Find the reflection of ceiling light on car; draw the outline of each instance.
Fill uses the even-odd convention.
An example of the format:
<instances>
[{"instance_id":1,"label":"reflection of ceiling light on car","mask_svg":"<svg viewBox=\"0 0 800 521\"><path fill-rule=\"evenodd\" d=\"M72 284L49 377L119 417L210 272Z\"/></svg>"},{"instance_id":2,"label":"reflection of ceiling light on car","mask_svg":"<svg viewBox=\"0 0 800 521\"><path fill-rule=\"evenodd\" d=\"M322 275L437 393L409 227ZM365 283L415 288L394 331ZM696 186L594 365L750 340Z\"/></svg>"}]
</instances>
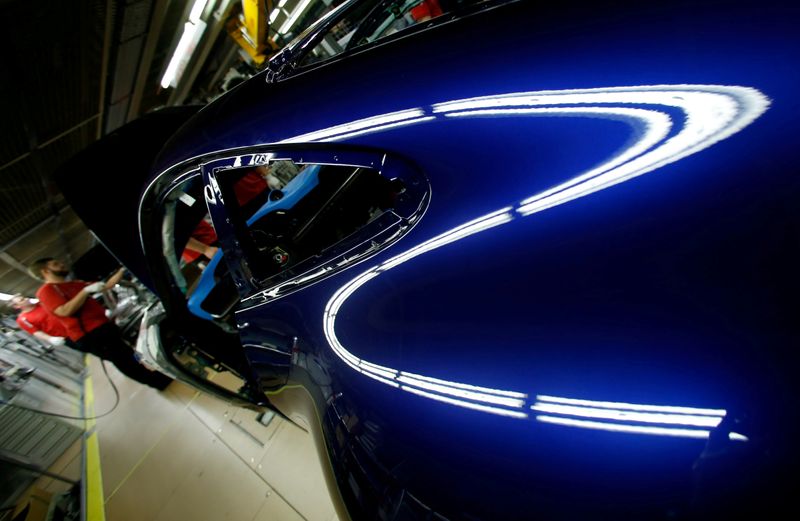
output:
<instances>
[{"instance_id":1,"label":"reflection of ceiling light on car","mask_svg":"<svg viewBox=\"0 0 800 521\"><path fill-rule=\"evenodd\" d=\"M725 417L726 411L722 409L715 409L653 405L633 404L617 402L597 401L573 399L542 395L536 397L538 402L551 403L594 408L627 411L649 412L682 415L696 415L716 417Z\"/></svg>"},{"instance_id":2,"label":"reflection of ceiling light on car","mask_svg":"<svg viewBox=\"0 0 800 521\"><path fill-rule=\"evenodd\" d=\"M538 421L572 427L614 432L695 438L708 438L712 429L718 427L727 413L725 409L715 409L622 403L614 402L585 400L539 395L530 409L542 414L535 416ZM747 437L737 433L731 432L728 439L736 441L748 441ZM705 429L691 429L685 427L705 427Z\"/></svg>"},{"instance_id":3,"label":"reflection of ceiling light on car","mask_svg":"<svg viewBox=\"0 0 800 521\"><path fill-rule=\"evenodd\" d=\"M537 403L530 407L534 411L552 414L558 414L588 418L647 423L693 426L702 427L717 427L722 420L721 416L700 416L641 412L594 408L542 403Z\"/></svg>"},{"instance_id":4,"label":"reflection of ceiling light on car","mask_svg":"<svg viewBox=\"0 0 800 521\"><path fill-rule=\"evenodd\" d=\"M522 419L527 418L527 414L523 412L504 409L483 405L479 403L470 402L451 398L439 394L427 392L416 388L403 385L400 389L414 394L438 401L458 406L483 412Z\"/></svg>"},{"instance_id":5,"label":"reflection of ceiling light on car","mask_svg":"<svg viewBox=\"0 0 800 521\"><path fill-rule=\"evenodd\" d=\"M600 430L612 432L628 433L703 439L707 439L710 435L710 431L706 430L675 428L669 428L646 426L640 426L621 424L611 424L609 423L562 418L544 415L536 416L536 419L541 422L594 430ZM728 439L735 441L748 441L748 438L740 434L731 432Z\"/></svg>"},{"instance_id":6,"label":"reflection of ceiling light on car","mask_svg":"<svg viewBox=\"0 0 800 521\"><path fill-rule=\"evenodd\" d=\"M446 385L435 383L426 380L413 378L405 374L403 374L395 379L404 384L431 391L447 395L478 401L517 408L521 408L524 404L524 400L480 392L464 389L460 386L452 385Z\"/></svg>"},{"instance_id":7,"label":"reflection of ceiling light on car","mask_svg":"<svg viewBox=\"0 0 800 521\"><path fill-rule=\"evenodd\" d=\"M379 115L354 121L291 138L282 142L298 142L321 141L333 138L340 139L347 137L351 137L360 133L359 131L374 132L380 129L393 128L393 125L417 123L424 117L424 112L420 109L409 109L401 111ZM426 120L436 119L432 117L424 118Z\"/></svg>"},{"instance_id":8,"label":"reflection of ceiling light on car","mask_svg":"<svg viewBox=\"0 0 800 521\"><path fill-rule=\"evenodd\" d=\"M510 222L519 216L526 216L557 206L631 179L698 152L738 132L758 118L769 107L769 100L759 91L747 87L703 85L663 85L634 87L518 93L446 102L431 106L433 116L426 116L424 109L414 109L375 116L339 125L293 138L287 141L333 140L442 117L485 117L495 115L593 117L606 117L626 121L639 133L626 149L598 166L559 185L522 200L519 204L499 210L461 225L421 243L367 270L337 290L326 305L323 320L323 329L330 346L343 362L363 375L396 388L434 400L480 411L523 419L529 416L520 409L528 395L514 391L495 390L408 373L362 360L346 349L335 333L335 319L344 302L362 286L379 275L425 253L481 232ZM686 426L716 428L726 414L725 410L605 402L539 396L530 409L541 413L536 420L568 426L619 432L698 438L708 438L711 430L682 428ZM653 106L682 110L685 115L682 121L674 121L670 113ZM747 437L730 432L730 440L747 441ZM673 125L681 125L680 131L670 135ZM559 415L593 419L589 420L564 417Z\"/></svg>"}]
</instances>

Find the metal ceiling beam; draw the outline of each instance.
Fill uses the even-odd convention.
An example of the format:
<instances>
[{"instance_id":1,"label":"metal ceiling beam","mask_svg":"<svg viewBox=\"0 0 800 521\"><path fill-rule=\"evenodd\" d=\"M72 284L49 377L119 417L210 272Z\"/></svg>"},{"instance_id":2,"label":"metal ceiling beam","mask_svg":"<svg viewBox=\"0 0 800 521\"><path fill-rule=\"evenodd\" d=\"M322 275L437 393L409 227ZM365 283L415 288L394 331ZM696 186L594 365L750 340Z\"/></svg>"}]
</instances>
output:
<instances>
[{"instance_id":1,"label":"metal ceiling beam","mask_svg":"<svg viewBox=\"0 0 800 521\"><path fill-rule=\"evenodd\" d=\"M53 219L55 223L57 233L64 249L67 260L71 265L73 258L64 230L62 218L55 202L54 192L56 189L52 177L49 172L45 172L40 165L40 161L36 154L32 155L36 162L36 166L40 173L40 177L44 190L46 191L48 204L50 207Z\"/></svg>"},{"instance_id":2,"label":"metal ceiling beam","mask_svg":"<svg viewBox=\"0 0 800 521\"><path fill-rule=\"evenodd\" d=\"M47 218L18 237L11 241L1 246L0 247L0 252L4 252L17 244L21 242L33 234L36 233L44 227L50 224L57 217L52 215ZM70 209L66 207L58 211L59 215L64 213Z\"/></svg>"},{"instance_id":3,"label":"metal ceiling beam","mask_svg":"<svg viewBox=\"0 0 800 521\"><path fill-rule=\"evenodd\" d=\"M46 167L41 156L41 151L43 147L39 142L38 133L26 121L23 125L24 131L28 141L29 154L33 167L38 174L39 179L46 198L46 204L50 207L50 212L55 221L58 234L63 246L68 261L72 263L72 257L68 242L64 233L61 219L61 215L56 204L56 197L58 190L55 185L51 169ZM22 114L30 114L27 102L23 97L18 101L22 109Z\"/></svg>"},{"instance_id":4,"label":"metal ceiling beam","mask_svg":"<svg viewBox=\"0 0 800 521\"><path fill-rule=\"evenodd\" d=\"M108 67L111 51L111 42L113 34L115 11L115 4L114 0L107 0L106 5L106 15L103 50L100 75L100 85L99 106L98 110L99 116L96 133L96 139L102 138L104 125L106 102L106 95L108 75Z\"/></svg>"},{"instance_id":5,"label":"metal ceiling beam","mask_svg":"<svg viewBox=\"0 0 800 521\"><path fill-rule=\"evenodd\" d=\"M40 150L64 137L81 128L101 116L97 114L89 118L60 133L54 137L42 143L36 145L35 150ZM29 151L21 155L1 166L0 167L0 172L16 163L29 157L33 151Z\"/></svg>"},{"instance_id":6,"label":"metal ceiling beam","mask_svg":"<svg viewBox=\"0 0 800 521\"><path fill-rule=\"evenodd\" d=\"M231 42L229 49L221 61L220 65L209 82L207 84L209 90L220 83L223 78L232 67L235 59L241 49L239 46Z\"/></svg>"},{"instance_id":7,"label":"metal ceiling beam","mask_svg":"<svg viewBox=\"0 0 800 521\"><path fill-rule=\"evenodd\" d=\"M157 0L152 12L148 34L143 50L137 75L127 114L126 122L129 122L139 117L141 109L141 103L149 75L157 45L168 9L169 4L169 0Z\"/></svg>"},{"instance_id":8,"label":"metal ceiling beam","mask_svg":"<svg viewBox=\"0 0 800 521\"><path fill-rule=\"evenodd\" d=\"M4 251L0 251L0 259L13 268L31 278L33 278L28 271L26 266L19 261L14 257L8 253Z\"/></svg>"}]
</instances>

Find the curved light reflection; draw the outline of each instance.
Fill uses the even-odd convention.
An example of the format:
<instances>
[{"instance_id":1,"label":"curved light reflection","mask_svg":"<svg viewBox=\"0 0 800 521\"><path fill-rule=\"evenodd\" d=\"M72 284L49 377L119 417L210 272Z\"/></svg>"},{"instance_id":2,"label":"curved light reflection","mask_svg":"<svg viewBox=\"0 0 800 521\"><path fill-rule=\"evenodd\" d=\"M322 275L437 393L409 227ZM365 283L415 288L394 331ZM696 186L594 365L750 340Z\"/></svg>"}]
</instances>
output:
<instances>
[{"instance_id":1,"label":"curved light reflection","mask_svg":"<svg viewBox=\"0 0 800 521\"><path fill-rule=\"evenodd\" d=\"M457 118L508 116L532 117L541 116L592 117L620 119L644 128L627 148L598 166L554 187L528 197L516 204L473 220L427 240L365 271L338 289L326 304L323 319L323 329L331 348L343 362L363 375L390 386L434 400L479 411L521 419L528 418L528 409L538 412L537 421L573 427L630 433L707 439L711 428L717 427L726 414L725 410L594 401L539 395L536 402L526 408L528 394L518 391L494 389L409 373L362 360L344 347L335 333L336 317L344 302L359 288L381 274L418 256L478 233L585 196L644 174L698 152L738 132L759 117L769 107L769 100L759 91L748 87L704 85L659 85L600 89L530 92L456 100L433 105L428 112L419 108L364 119L292 138L289 142L332 141L432 120L438 117ZM684 114L683 121L676 121L669 113L679 108ZM746 436L730 432L730 440L747 441Z\"/></svg>"},{"instance_id":2,"label":"curved light reflection","mask_svg":"<svg viewBox=\"0 0 800 521\"><path fill-rule=\"evenodd\" d=\"M541 403L533 404L530 409L538 412L570 416L601 419L630 422L705 427L716 427L722 422L722 417L697 416L655 413L650 413L581 407Z\"/></svg>"},{"instance_id":3,"label":"curved light reflection","mask_svg":"<svg viewBox=\"0 0 800 521\"><path fill-rule=\"evenodd\" d=\"M579 406L605 409L626 410L642 412L650 412L685 415L694 415L724 417L727 412L723 409L713 409L685 407L647 405L602 401L581 400L564 398L544 395L537 395L537 401L540 402Z\"/></svg>"},{"instance_id":4,"label":"curved light reflection","mask_svg":"<svg viewBox=\"0 0 800 521\"><path fill-rule=\"evenodd\" d=\"M426 116L422 109L417 108L379 115L358 120L297 136L283 141L285 143L324 141L335 139L341 139L358 135L380 131L387 129L429 120L436 118Z\"/></svg>"},{"instance_id":5,"label":"curved light reflection","mask_svg":"<svg viewBox=\"0 0 800 521\"><path fill-rule=\"evenodd\" d=\"M613 424L548 416L544 415L539 415L536 419L542 422L575 427L588 428L588 429L643 434L653 434L665 436L671 436L695 438L708 438L711 432L707 430L703 430L651 427L647 427L619 424Z\"/></svg>"}]
</instances>

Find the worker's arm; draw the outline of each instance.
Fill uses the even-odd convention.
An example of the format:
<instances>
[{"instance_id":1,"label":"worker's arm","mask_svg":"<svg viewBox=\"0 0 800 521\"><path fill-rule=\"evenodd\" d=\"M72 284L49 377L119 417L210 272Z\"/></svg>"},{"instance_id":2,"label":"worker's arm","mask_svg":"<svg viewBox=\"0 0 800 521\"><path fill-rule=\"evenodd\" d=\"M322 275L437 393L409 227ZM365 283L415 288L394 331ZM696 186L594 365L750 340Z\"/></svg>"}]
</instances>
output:
<instances>
[{"instance_id":1,"label":"worker's arm","mask_svg":"<svg viewBox=\"0 0 800 521\"><path fill-rule=\"evenodd\" d=\"M105 290L105 283L101 282L96 282L85 287L80 291L70 300L54 308L51 312L60 317L69 317L77 313L92 293L96 293Z\"/></svg>"},{"instance_id":2,"label":"worker's arm","mask_svg":"<svg viewBox=\"0 0 800 521\"><path fill-rule=\"evenodd\" d=\"M196 239L190 237L186 245L187 249L200 253L207 257L208 259L212 259L216 253L218 248L214 246L207 245Z\"/></svg>"},{"instance_id":3,"label":"worker's arm","mask_svg":"<svg viewBox=\"0 0 800 521\"><path fill-rule=\"evenodd\" d=\"M111 289L118 284L123 277L125 272L125 267L121 268L111 276L105 284L105 289L107 290Z\"/></svg>"},{"instance_id":4,"label":"worker's arm","mask_svg":"<svg viewBox=\"0 0 800 521\"><path fill-rule=\"evenodd\" d=\"M54 314L60 317L68 317L73 315L78 312L86 301L90 296L89 292L80 291L71 299L65 303L57 307L53 311Z\"/></svg>"}]
</instances>

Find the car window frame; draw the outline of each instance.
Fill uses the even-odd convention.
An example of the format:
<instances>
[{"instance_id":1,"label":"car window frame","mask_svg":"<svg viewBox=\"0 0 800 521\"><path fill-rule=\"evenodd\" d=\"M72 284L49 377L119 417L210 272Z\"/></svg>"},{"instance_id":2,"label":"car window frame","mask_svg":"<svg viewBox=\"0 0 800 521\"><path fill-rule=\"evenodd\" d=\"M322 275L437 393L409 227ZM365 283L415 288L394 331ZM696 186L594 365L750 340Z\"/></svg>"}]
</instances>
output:
<instances>
[{"instance_id":1,"label":"car window frame","mask_svg":"<svg viewBox=\"0 0 800 521\"><path fill-rule=\"evenodd\" d=\"M419 168L402 158L379 151L360 147L307 143L294 145L281 144L252 147L227 154L216 154L213 159L202 161L201 169L205 186L205 201L218 235L228 269L240 294L240 301L235 308L236 312L280 298L305 288L351 267L394 244L414 228L424 215L430 201L430 185L428 179ZM398 203L386 216L393 214L396 222L388 224L380 218L365 225L327 248L324 255L300 261L295 267L261 281L256 278L249 267L246 247L242 248L241 239L221 201L222 192L215 177L224 171L265 164L270 160L291 160L299 164L341 165L374 169L380 175L389 179L400 177L407 187ZM285 279L268 287L264 281ZM377 231L374 236L367 237L373 230L373 222Z\"/></svg>"}]
</instances>

